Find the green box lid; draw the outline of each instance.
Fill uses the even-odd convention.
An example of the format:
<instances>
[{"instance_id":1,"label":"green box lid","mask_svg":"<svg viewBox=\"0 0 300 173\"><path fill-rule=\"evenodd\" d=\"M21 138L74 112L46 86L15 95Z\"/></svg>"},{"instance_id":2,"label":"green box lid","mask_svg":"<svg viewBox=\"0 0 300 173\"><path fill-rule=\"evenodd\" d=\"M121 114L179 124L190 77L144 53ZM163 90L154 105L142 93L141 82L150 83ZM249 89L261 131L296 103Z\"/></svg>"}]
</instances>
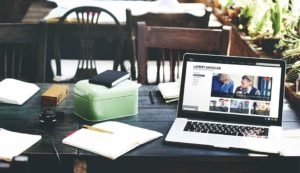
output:
<instances>
[{"instance_id":1,"label":"green box lid","mask_svg":"<svg viewBox=\"0 0 300 173\"><path fill-rule=\"evenodd\" d=\"M126 80L120 83L113 87L109 88L105 86L89 83L89 81L87 80L81 80L76 83L74 89L75 94L76 94L86 99L91 101L94 100L102 100L109 99L131 95L132 95L139 90L138 89L141 85L131 80Z\"/></svg>"}]
</instances>

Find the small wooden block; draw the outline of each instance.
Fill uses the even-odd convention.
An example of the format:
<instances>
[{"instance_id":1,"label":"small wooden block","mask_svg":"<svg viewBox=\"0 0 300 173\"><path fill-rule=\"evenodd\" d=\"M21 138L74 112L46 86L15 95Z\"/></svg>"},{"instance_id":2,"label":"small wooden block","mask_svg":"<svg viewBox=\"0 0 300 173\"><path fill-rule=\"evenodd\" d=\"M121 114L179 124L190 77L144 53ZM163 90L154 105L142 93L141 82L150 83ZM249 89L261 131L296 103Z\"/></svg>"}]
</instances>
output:
<instances>
[{"instance_id":1,"label":"small wooden block","mask_svg":"<svg viewBox=\"0 0 300 173\"><path fill-rule=\"evenodd\" d=\"M61 84L52 84L41 96L41 104L44 106L55 106L59 104L68 94L69 90L69 86Z\"/></svg>"}]
</instances>

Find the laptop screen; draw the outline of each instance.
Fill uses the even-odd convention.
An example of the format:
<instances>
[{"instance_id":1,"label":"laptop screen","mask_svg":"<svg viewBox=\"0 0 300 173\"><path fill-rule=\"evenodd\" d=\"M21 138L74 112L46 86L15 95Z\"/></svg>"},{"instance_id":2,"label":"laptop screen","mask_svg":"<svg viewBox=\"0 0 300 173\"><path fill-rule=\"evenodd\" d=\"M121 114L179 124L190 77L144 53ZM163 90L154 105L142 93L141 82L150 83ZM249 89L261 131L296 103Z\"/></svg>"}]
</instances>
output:
<instances>
[{"instance_id":1,"label":"laptop screen","mask_svg":"<svg viewBox=\"0 0 300 173\"><path fill-rule=\"evenodd\" d=\"M223 121L267 125L281 125L284 88L285 62L282 60L256 58L234 57L219 56L215 55L195 54L185 54L184 59L179 103L178 108L178 116L185 117L201 118L211 120L221 120Z\"/></svg>"}]
</instances>

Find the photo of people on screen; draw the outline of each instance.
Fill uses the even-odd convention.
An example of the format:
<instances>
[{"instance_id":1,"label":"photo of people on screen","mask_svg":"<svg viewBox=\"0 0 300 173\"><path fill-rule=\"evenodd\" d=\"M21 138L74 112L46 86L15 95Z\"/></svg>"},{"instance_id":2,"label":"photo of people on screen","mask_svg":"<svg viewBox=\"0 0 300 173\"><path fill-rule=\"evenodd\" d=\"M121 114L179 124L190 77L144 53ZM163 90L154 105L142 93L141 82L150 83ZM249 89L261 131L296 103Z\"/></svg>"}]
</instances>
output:
<instances>
[{"instance_id":1,"label":"photo of people on screen","mask_svg":"<svg viewBox=\"0 0 300 173\"><path fill-rule=\"evenodd\" d=\"M211 80L211 97L235 98L249 100L260 100L269 101L271 100L272 86L273 78L269 76L257 76L242 74L215 73L213 73Z\"/></svg>"},{"instance_id":2,"label":"photo of people on screen","mask_svg":"<svg viewBox=\"0 0 300 173\"><path fill-rule=\"evenodd\" d=\"M211 92L211 96L216 97L232 97L233 94L234 82L231 78L229 74L224 74L220 73L218 74L214 74L212 78L212 85Z\"/></svg>"},{"instance_id":3,"label":"photo of people on screen","mask_svg":"<svg viewBox=\"0 0 300 173\"><path fill-rule=\"evenodd\" d=\"M260 115L269 115L270 113L270 103L268 102L259 102L255 101L252 103L251 114Z\"/></svg>"},{"instance_id":4,"label":"photo of people on screen","mask_svg":"<svg viewBox=\"0 0 300 173\"><path fill-rule=\"evenodd\" d=\"M231 100L230 111L231 112L236 113L240 113L249 114L249 101L243 100Z\"/></svg>"},{"instance_id":5,"label":"photo of people on screen","mask_svg":"<svg viewBox=\"0 0 300 173\"><path fill-rule=\"evenodd\" d=\"M210 102L210 106L209 110L212 111L227 112L228 112L228 104L229 100L227 99L220 98L217 102L217 100L211 100Z\"/></svg>"},{"instance_id":6,"label":"photo of people on screen","mask_svg":"<svg viewBox=\"0 0 300 173\"><path fill-rule=\"evenodd\" d=\"M236 98L257 99L259 99L260 93L260 91L255 87L254 86L254 76L244 75L241 80L240 85L235 89L234 96Z\"/></svg>"}]
</instances>

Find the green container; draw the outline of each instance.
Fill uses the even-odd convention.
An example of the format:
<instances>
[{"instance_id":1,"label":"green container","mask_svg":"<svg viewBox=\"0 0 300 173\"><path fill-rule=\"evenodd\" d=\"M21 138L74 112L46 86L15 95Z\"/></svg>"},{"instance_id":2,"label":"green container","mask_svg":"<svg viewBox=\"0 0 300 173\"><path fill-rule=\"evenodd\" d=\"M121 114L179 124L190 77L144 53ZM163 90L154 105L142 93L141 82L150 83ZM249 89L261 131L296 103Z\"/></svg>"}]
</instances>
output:
<instances>
[{"instance_id":1,"label":"green container","mask_svg":"<svg viewBox=\"0 0 300 173\"><path fill-rule=\"evenodd\" d=\"M74 91L74 108L73 112L78 116L88 121L102 121L116 118L130 116L138 114L138 89L140 85L135 82L128 80L122 82L111 88L106 87L101 85L93 84L89 83L88 80L81 80L75 84Z\"/></svg>"}]
</instances>

